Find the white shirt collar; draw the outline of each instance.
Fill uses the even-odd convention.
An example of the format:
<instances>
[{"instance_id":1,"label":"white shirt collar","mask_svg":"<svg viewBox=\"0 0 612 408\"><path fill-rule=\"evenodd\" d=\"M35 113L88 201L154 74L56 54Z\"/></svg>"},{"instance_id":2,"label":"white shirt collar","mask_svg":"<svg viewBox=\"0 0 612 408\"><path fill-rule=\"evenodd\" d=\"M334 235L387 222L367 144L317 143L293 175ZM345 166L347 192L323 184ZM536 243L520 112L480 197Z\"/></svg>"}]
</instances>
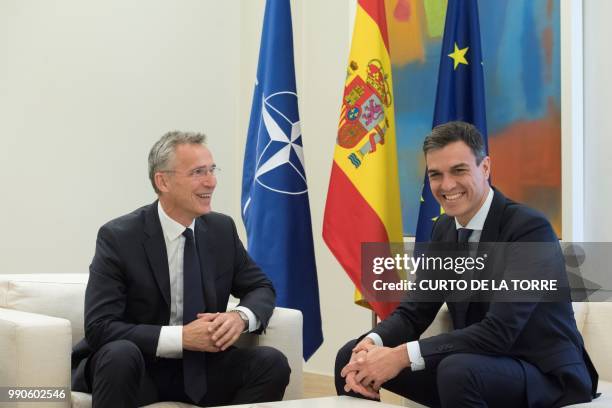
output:
<instances>
[{"instance_id":1,"label":"white shirt collar","mask_svg":"<svg viewBox=\"0 0 612 408\"><path fill-rule=\"evenodd\" d=\"M468 223L466 226L462 226L458 221L456 217L455 219L456 229L465 228L470 229L476 231L482 231L485 222L491 205L494 194L493 189L489 186L489 191L487 197L485 201L481 207Z\"/></svg>"},{"instance_id":2,"label":"white shirt collar","mask_svg":"<svg viewBox=\"0 0 612 408\"><path fill-rule=\"evenodd\" d=\"M158 200L158 213L163 233L167 241L171 242L180 237L185 230L185 226L179 223L168 216L162 207L161 203ZM195 232L195 218L188 228Z\"/></svg>"}]
</instances>

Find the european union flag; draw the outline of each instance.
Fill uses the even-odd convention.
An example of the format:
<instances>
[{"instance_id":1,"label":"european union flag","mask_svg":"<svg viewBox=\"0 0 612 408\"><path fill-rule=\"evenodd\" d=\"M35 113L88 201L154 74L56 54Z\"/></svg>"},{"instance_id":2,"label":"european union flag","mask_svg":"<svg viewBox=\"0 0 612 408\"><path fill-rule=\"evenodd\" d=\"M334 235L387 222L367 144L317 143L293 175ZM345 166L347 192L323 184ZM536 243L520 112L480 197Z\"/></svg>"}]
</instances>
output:
<instances>
[{"instance_id":1,"label":"european union flag","mask_svg":"<svg viewBox=\"0 0 612 408\"><path fill-rule=\"evenodd\" d=\"M433 127L450 121L459 120L471 123L478 128L484 139L487 152L488 148L485 106L484 79L477 0L449 0L447 9L439 72ZM415 241L429 241L433 223L440 214L440 206L432 195L427 174L425 175Z\"/></svg>"},{"instance_id":2,"label":"european union flag","mask_svg":"<svg viewBox=\"0 0 612 408\"><path fill-rule=\"evenodd\" d=\"M303 333L303 354L306 361L323 342L318 288L310 214L295 79L291 14L289 0L268 0L266 4L255 89L254 93L244 161L241 208L243 220L247 231L249 253L273 282L277 295L277 305L302 311L304 320Z\"/></svg>"}]
</instances>

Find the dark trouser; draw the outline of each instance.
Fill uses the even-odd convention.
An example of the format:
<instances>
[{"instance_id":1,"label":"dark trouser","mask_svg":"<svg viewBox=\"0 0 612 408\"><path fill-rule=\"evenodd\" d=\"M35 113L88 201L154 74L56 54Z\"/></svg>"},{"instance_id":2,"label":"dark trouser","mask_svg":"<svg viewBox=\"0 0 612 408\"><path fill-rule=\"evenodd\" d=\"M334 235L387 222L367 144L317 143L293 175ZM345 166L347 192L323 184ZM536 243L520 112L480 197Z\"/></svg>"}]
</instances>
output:
<instances>
[{"instance_id":1,"label":"dark trouser","mask_svg":"<svg viewBox=\"0 0 612 408\"><path fill-rule=\"evenodd\" d=\"M471 354L451 354L440 362L435 370L428 369L413 372L410 368L401 371L398 376L383 384L383 388L430 407L486 407L513 408L527 406L525 372L520 362L512 358ZM349 362L352 348L356 345L356 340L352 340L339 350L335 366L335 384L338 395L348 395L365 398L357 393L344 391L345 379L340 376L340 371Z\"/></svg>"},{"instance_id":2,"label":"dark trouser","mask_svg":"<svg viewBox=\"0 0 612 408\"><path fill-rule=\"evenodd\" d=\"M87 367L87 375L92 392L93 408L112 408L141 406L160 401L177 401L206 406L252 403L281 400L289 380L290 370L286 357L279 351L271 347L231 348L223 352L207 354L207 392L202 401L191 401L184 392L182 359L157 359L153 361L146 361L139 348L132 342L125 340L119 340L108 343L90 357Z\"/></svg>"}]
</instances>

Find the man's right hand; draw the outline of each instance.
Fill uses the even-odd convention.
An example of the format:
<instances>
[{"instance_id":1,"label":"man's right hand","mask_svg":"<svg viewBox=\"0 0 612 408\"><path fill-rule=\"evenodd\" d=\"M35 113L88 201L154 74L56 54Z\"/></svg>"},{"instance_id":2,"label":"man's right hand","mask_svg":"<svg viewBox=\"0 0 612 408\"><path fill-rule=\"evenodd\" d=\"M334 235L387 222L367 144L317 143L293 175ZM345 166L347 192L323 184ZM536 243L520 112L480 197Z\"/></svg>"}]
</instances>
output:
<instances>
[{"instance_id":1,"label":"man's right hand","mask_svg":"<svg viewBox=\"0 0 612 408\"><path fill-rule=\"evenodd\" d=\"M183 349L192 351L213 352L221 351L219 347L215 346L215 342L212 338L212 333L208 330L217 315L216 313L205 313L199 315L199 317L193 321L183 326L182 335Z\"/></svg>"},{"instance_id":2,"label":"man's right hand","mask_svg":"<svg viewBox=\"0 0 612 408\"><path fill-rule=\"evenodd\" d=\"M380 395L378 391L369 386L365 386L357 381L355 377L358 371L351 371L346 374L345 379L346 383L344 388L347 392L351 390L368 398L376 399L380 399ZM349 364L361 359L365 361L368 348L374 347L374 343L372 339L366 337L363 339L354 347Z\"/></svg>"}]
</instances>

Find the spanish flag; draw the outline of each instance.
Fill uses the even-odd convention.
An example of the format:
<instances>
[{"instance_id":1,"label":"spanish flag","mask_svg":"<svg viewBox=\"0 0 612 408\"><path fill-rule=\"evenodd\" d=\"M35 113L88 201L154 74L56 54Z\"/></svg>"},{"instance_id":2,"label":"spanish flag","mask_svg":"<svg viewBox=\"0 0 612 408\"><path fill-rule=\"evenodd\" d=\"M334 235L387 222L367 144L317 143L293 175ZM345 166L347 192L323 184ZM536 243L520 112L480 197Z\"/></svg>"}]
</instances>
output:
<instances>
[{"instance_id":1,"label":"spanish flag","mask_svg":"<svg viewBox=\"0 0 612 408\"><path fill-rule=\"evenodd\" d=\"M361 244L367 242L403 242L398 173L390 56L384 0L359 0L353 34L333 162L323 224L323 238L358 290L362 293L372 289L362 287L361 256ZM381 319L386 318L398 304L370 300L369 305Z\"/></svg>"}]
</instances>

